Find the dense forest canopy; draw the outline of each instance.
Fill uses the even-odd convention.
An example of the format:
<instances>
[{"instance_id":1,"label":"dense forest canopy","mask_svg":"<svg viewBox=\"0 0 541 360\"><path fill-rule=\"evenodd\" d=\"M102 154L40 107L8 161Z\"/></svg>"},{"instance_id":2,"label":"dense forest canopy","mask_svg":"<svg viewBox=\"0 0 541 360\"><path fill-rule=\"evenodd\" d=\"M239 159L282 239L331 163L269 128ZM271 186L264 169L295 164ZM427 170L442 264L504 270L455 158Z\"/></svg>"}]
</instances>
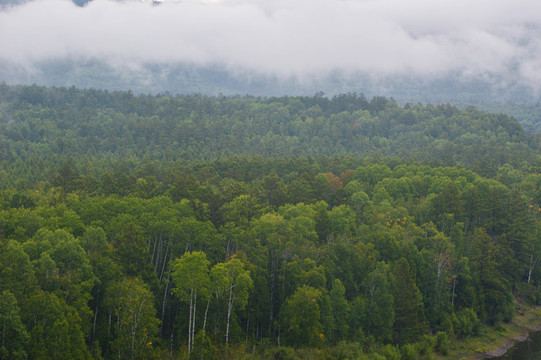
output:
<instances>
[{"instance_id":1,"label":"dense forest canopy","mask_svg":"<svg viewBox=\"0 0 541 360\"><path fill-rule=\"evenodd\" d=\"M67 159L76 159L79 167L86 167L95 176L101 176L107 164L121 159L126 163L157 161L162 165L183 164L228 159L235 156L247 157L282 158L352 156L356 158L398 157L405 159L429 162L436 165L460 165L484 175L495 176L499 167L507 163L525 170L536 163L539 138L526 132L518 122L508 116L488 114L470 107L464 110L448 105L405 104L402 108L391 99L376 96L370 100L359 94L345 94L327 98L323 96L258 98L252 97L210 97L202 95L178 96L135 96L131 93L39 87L13 87L2 84L0 88L0 162L8 175L2 177L4 182L10 180L10 174L16 174L14 181L42 181Z\"/></svg>"},{"instance_id":2,"label":"dense forest canopy","mask_svg":"<svg viewBox=\"0 0 541 360\"><path fill-rule=\"evenodd\" d=\"M529 133L513 118L445 105L398 104L391 99L359 95L260 98L193 95L135 96L131 93L30 86L2 86L0 94L0 359L192 359L235 358L400 359L431 358L433 352L447 354L449 341L475 335L483 324L495 325L514 317L515 301L540 304L541 209L539 136Z\"/></svg>"}]
</instances>

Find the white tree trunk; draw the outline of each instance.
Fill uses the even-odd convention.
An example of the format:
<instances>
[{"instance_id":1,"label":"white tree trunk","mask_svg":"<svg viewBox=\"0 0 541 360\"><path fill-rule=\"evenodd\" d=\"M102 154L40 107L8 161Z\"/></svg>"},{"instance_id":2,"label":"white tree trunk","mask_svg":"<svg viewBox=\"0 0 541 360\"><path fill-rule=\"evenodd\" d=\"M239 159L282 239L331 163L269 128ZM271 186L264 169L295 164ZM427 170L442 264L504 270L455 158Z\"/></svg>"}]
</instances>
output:
<instances>
[{"instance_id":1,"label":"white tree trunk","mask_svg":"<svg viewBox=\"0 0 541 360\"><path fill-rule=\"evenodd\" d=\"M193 313L192 328L191 343L192 341L191 347L193 348L195 333L195 329L196 313L197 295L197 290L194 295L194 306Z\"/></svg>"},{"instance_id":2,"label":"white tree trunk","mask_svg":"<svg viewBox=\"0 0 541 360\"><path fill-rule=\"evenodd\" d=\"M229 333L230 319L231 314L233 305L233 286L231 286L230 289L228 304L227 320L226 331L226 345L227 347L229 337Z\"/></svg>"},{"instance_id":3,"label":"white tree trunk","mask_svg":"<svg viewBox=\"0 0 541 360\"><path fill-rule=\"evenodd\" d=\"M189 315L189 319L188 338L188 356L190 355L191 351L191 338L192 320L192 316L193 296L193 288L190 292L190 296Z\"/></svg>"}]
</instances>

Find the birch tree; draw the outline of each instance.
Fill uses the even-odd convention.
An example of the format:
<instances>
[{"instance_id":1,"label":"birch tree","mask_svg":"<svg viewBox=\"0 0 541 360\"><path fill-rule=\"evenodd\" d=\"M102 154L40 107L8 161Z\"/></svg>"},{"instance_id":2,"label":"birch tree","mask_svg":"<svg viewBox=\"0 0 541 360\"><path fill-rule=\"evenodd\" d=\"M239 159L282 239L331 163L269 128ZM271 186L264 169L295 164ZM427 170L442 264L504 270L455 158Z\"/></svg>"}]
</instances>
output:
<instances>
[{"instance_id":1,"label":"birch tree","mask_svg":"<svg viewBox=\"0 0 541 360\"><path fill-rule=\"evenodd\" d=\"M208 292L210 284L209 270L210 262L207 260L205 252L186 252L182 257L174 261L172 277L175 285L171 291L178 296L180 300L189 303L188 338L188 355L190 354L193 346L195 335L196 315L198 295L208 296Z\"/></svg>"},{"instance_id":2,"label":"birch tree","mask_svg":"<svg viewBox=\"0 0 541 360\"><path fill-rule=\"evenodd\" d=\"M156 311L153 296L148 287L143 281L138 278L124 278L111 284L107 290L105 302L114 320L113 326L116 337L112 343L113 349L117 354L119 359L146 359L151 356L151 352L153 340L158 334L158 329L159 321L156 317Z\"/></svg>"},{"instance_id":3,"label":"birch tree","mask_svg":"<svg viewBox=\"0 0 541 360\"><path fill-rule=\"evenodd\" d=\"M225 291L227 298L227 316L225 342L229 344L229 333L231 316L235 306L241 309L247 304L249 292L253 286L253 282L250 276L250 271L245 268L245 263L234 257L226 263L217 263L213 269L213 274L217 275L226 276L220 280L218 278L214 279L216 283L227 284Z\"/></svg>"}]
</instances>

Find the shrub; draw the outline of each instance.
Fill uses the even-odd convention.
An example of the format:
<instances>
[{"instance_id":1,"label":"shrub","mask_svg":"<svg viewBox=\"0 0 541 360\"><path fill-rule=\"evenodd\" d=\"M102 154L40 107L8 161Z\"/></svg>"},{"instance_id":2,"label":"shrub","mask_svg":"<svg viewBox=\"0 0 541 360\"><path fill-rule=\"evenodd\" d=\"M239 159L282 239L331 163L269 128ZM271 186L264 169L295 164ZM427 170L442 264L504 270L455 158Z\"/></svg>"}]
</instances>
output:
<instances>
[{"instance_id":1,"label":"shrub","mask_svg":"<svg viewBox=\"0 0 541 360\"><path fill-rule=\"evenodd\" d=\"M441 354L443 355L447 355L449 351L449 340L446 332L439 331L436 335L436 341L435 350Z\"/></svg>"}]
</instances>

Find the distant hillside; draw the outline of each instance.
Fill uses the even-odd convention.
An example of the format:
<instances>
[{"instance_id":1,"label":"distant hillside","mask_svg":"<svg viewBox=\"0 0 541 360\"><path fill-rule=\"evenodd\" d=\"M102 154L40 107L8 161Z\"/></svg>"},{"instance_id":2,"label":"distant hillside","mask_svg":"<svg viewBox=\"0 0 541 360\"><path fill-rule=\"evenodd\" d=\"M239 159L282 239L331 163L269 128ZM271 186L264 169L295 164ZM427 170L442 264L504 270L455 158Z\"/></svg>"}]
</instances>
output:
<instances>
[{"instance_id":1,"label":"distant hillside","mask_svg":"<svg viewBox=\"0 0 541 360\"><path fill-rule=\"evenodd\" d=\"M335 72L304 78L292 77L279 77L275 75L230 69L216 65L204 67L191 64L145 64L132 68L114 67L105 62L94 59L60 59L36 63L31 70L17 63L0 62L0 80L10 84L37 84L49 86L103 89L110 91L132 91L136 94L158 94L166 92L173 94L190 94L199 93L211 96L222 95L230 96L250 94L257 96L310 96L322 91L327 97L349 92L362 93L368 97L383 96L394 99L400 104L412 103L431 104L455 104L461 108L473 105L487 111L507 114L514 117L526 126L537 131L541 117L541 109L537 105L540 100L536 91L519 83L497 78L479 78L464 76L458 73L436 78L427 78L412 76L373 77L368 74Z\"/></svg>"},{"instance_id":2,"label":"distant hillside","mask_svg":"<svg viewBox=\"0 0 541 360\"><path fill-rule=\"evenodd\" d=\"M110 159L149 159L166 163L216 160L236 156L259 156L269 158L334 156L377 157L397 157L446 165L458 164L488 176L494 175L500 166L509 163L518 168L529 168L539 154L539 138L526 132L518 122L509 116L489 114L471 107L464 110L448 105L434 105L407 104L402 107L392 100L382 97L366 98L362 95L350 93L329 98L319 95L304 97L273 97L269 98L190 95L177 96L159 95L136 96L129 92L114 92L31 86L8 86L0 85L0 158L5 171L15 166L18 159L38 159L41 167L61 163L65 158ZM44 168L25 168L28 179L43 178Z\"/></svg>"}]
</instances>

